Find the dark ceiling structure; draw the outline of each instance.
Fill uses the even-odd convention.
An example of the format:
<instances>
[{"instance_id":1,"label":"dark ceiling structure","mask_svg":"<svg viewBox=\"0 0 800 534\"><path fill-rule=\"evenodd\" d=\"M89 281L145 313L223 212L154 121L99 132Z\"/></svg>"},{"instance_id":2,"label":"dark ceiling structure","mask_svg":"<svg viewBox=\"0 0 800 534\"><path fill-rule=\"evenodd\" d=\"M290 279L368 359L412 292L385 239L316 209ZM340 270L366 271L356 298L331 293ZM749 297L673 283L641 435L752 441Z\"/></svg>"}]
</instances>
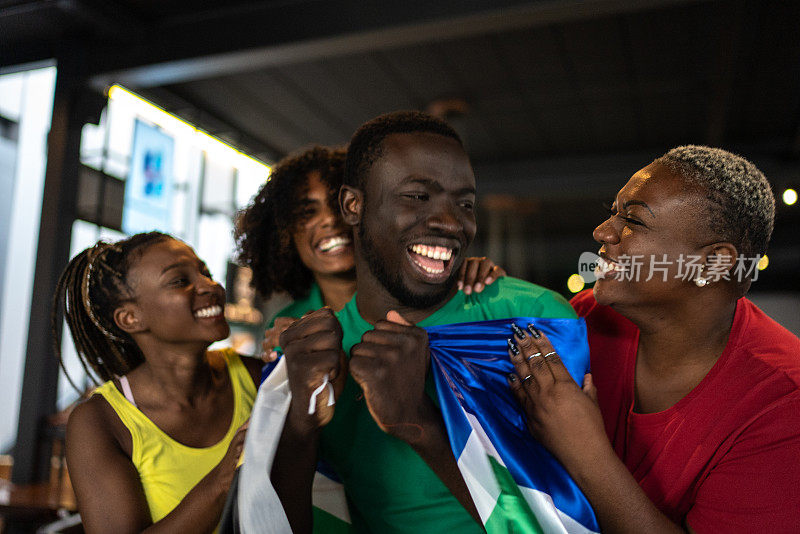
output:
<instances>
[{"instance_id":1,"label":"dark ceiling structure","mask_svg":"<svg viewBox=\"0 0 800 534\"><path fill-rule=\"evenodd\" d=\"M565 246L565 258L593 246L589 232L603 215L601 203L610 199L628 176L672 146L693 143L724 147L742 152L763 167L778 191L800 181L800 2L661 0L468 0L369 2L351 0L213 1L95 0L7 0L0 5L0 70L56 58L61 76L98 95L112 83L121 84L261 160L269 163L306 144L345 144L359 123L389 110L408 108L432 110L445 116L462 134L475 167L481 195L509 195L525 199L522 206L503 204L524 223L532 223ZM796 214L780 211L773 249L800 263L800 250L789 228L800 222ZM546 284L559 275L521 265L516 274L539 277ZM476 249L482 254L486 235L479 234ZM549 207L546 218L537 217L544 202Z\"/></svg>"},{"instance_id":2,"label":"dark ceiling structure","mask_svg":"<svg viewBox=\"0 0 800 534\"><path fill-rule=\"evenodd\" d=\"M478 237L477 247L510 268L512 273L556 288L582 251L595 249L590 230L604 217L600 202L610 199L631 174L674 145L694 143L721 146L745 154L767 173L777 193L800 182L800 1L764 2L756 0L409 0L394 3L359 0L229 0L0 0L0 74L56 60L58 79L49 153L34 302L47 302L68 252L68 224L75 216L74 179L81 124L97 116L107 87L116 82L261 160L269 163L306 144L344 144L359 124L383 112L405 108L426 109L446 117L464 137L489 214ZM800 211L779 204L770 257L772 267L758 284L766 289L798 289ZM48 395L53 373L33 371L48 353L45 307L32 313L24 396ZM498 235L531 257L527 259L480 247ZM34 459L20 458L19 480L35 479ZM20 428L20 441L35 444L34 429ZM45 415L51 400L48 396L29 416Z\"/></svg>"},{"instance_id":3,"label":"dark ceiling structure","mask_svg":"<svg viewBox=\"0 0 800 534\"><path fill-rule=\"evenodd\" d=\"M292 0L259 2L34 0L0 2L1 67L57 58L70 59L77 73L98 89L118 82L268 162L305 143L343 144L361 122L387 110L458 104L453 120L468 141L470 154L477 165L594 153L656 150L689 142L723 145L772 144L771 149L791 157L800 154L800 2L648 0L588 1L505 1L373 2Z\"/></svg>"}]
</instances>

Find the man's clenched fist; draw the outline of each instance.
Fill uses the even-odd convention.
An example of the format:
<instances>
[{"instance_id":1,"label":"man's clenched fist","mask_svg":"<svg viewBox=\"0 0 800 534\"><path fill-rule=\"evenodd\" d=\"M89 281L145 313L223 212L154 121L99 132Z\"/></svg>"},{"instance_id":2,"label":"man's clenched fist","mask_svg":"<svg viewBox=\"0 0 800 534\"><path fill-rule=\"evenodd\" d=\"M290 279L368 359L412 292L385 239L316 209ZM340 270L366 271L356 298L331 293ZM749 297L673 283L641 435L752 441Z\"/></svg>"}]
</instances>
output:
<instances>
[{"instance_id":1,"label":"man's clenched fist","mask_svg":"<svg viewBox=\"0 0 800 534\"><path fill-rule=\"evenodd\" d=\"M411 324L396 312L389 311L385 320L377 322L374 329L365 333L360 343L352 347L349 365L350 373L363 390L367 406L374 420L383 431L409 443L419 440L429 416L431 402L424 391L426 375L429 363L428 332Z\"/></svg>"},{"instance_id":2,"label":"man's clenched fist","mask_svg":"<svg viewBox=\"0 0 800 534\"><path fill-rule=\"evenodd\" d=\"M342 330L340 324L330 308L325 307L306 315L287 328L280 336L280 344L285 354L290 389L292 394L291 408L288 415L289 421L296 429L304 433L311 433L328 423L333 416L335 405L328 406L328 392L325 388L317 397L316 408L313 414L308 413L309 402L312 392L322 384L326 375L333 386L335 396L338 397L344 386L347 374L347 363L342 347Z\"/></svg>"}]
</instances>

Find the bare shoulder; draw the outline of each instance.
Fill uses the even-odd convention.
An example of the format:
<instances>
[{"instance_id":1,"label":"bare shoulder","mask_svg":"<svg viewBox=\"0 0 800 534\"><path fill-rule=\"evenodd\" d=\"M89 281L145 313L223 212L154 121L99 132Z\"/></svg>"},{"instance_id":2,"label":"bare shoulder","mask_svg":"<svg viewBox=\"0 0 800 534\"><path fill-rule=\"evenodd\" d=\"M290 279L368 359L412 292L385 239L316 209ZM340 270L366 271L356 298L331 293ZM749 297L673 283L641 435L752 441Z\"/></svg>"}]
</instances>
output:
<instances>
[{"instance_id":1,"label":"bare shoulder","mask_svg":"<svg viewBox=\"0 0 800 534\"><path fill-rule=\"evenodd\" d=\"M108 421L107 410L114 411L101 395L92 395L91 397L77 405L72 411L69 417L67 427L69 432L76 434L82 434L87 431L96 431L102 433L105 429Z\"/></svg>"},{"instance_id":2,"label":"bare shoulder","mask_svg":"<svg viewBox=\"0 0 800 534\"><path fill-rule=\"evenodd\" d=\"M130 433L109 403L100 395L94 395L75 407L71 413L68 421L66 438L68 450L90 450L98 446L104 447L117 446L128 456L130 456L132 446Z\"/></svg>"},{"instance_id":3,"label":"bare shoulder","mask_svg":"<svg viewBox=\"0 0 800 534\"><path fill-rule=\"evenodd\" d=\"M130 457L130 434L109 403L101 395L95 395L74 409L70 416L67 426L66 450L71 479L86 533L109 532L140 532L151 523L148 507L138 472ZM127 436L127 448L123 441Z\"/></svg>"}]
</instances>

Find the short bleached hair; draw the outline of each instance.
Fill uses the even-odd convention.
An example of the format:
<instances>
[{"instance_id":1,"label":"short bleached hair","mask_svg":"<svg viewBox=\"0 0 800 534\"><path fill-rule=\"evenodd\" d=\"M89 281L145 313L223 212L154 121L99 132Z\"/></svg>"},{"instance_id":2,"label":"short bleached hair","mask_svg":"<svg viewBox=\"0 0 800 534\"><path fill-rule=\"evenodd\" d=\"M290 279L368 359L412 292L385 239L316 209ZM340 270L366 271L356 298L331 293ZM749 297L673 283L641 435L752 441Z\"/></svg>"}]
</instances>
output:
<instances>
[{"instance_id":1,"label":"short bleached hair","mask_svg":"<svg viewBox=\"0 0 800 534\"><path fill-rule=\"evenodd\" d=\"M722 149L696 145L687 145L673 148L655 161L683 178L689 184L701 188L709 201L710 229L722 239L733 244L741 256L750 257L765 253L773 230L775 213L775 199L770 185L765 176L753 163L742 157Z\"/></svg>"}]
</instances>

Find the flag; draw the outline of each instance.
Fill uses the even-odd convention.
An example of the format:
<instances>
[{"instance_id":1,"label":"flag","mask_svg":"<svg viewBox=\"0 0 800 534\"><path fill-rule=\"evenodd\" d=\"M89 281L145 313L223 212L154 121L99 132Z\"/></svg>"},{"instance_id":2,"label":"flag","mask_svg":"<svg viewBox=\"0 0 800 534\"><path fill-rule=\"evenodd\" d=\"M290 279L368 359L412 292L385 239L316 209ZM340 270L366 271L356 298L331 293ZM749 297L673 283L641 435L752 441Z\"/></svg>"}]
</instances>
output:
<instances>
[{"instance_id":1,"label":"flag","mask_svg":"<svg viewBox=\"0 0 800 534\"><path fill-rule=\"evenodd\" d=\"M600 531L588 501L560 463L530 435L522 412L508 385L506 376L514 370L507 353L507 339L512 336L511 322L523 328L532 323L546 334L572 376L579 383L589 367L589 353L584 319L515 318L428 327L432 369L440 406L453 454L488 533L588 533ZM268 477L291 397L285 363L282 357L261 385L254 405L245 446L245 458L239 482L239 515L243 534L291 533L290 526ZM344 533L352 531L343 486L329 466L320 463L315 476L313 494L315 532Z\"/></svg>"},{"instance_id":2,"label":"flag","mask_svg":"<svg viewBox=\"0 0 800 534\"><path fill-rule=\"evenodd\" d=\"M516 318L428 327L433 374L439 401L453 453L487 532L564 533L588 533L600 530L589 502L563 467L528 431L525 418L508 385L507 376L515 370L508 356L507 340L511 335L512 321L523 329L531 323L546 334L573 378L580 384L589 367L589 354L584 319Z\"/></svg>"}]
</instances>

